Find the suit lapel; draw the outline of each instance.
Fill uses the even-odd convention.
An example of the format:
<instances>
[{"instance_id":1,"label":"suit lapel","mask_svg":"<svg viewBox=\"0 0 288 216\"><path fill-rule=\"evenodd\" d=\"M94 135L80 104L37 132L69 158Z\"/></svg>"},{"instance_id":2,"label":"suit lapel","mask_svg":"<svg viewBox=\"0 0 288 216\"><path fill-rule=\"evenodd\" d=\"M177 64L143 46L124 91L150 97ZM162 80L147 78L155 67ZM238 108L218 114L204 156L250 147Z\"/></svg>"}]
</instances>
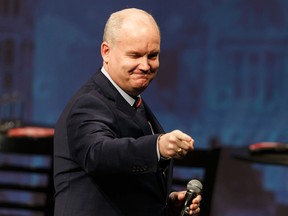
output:
<instances>
[{"instance_id":1,"label":"suit lapel","mask_svg":"<svg viewBox=\"0 0 288 216\"><path fill-rule=\"evenodd\" d=\"M148 121L149 121L152 127L155 134L158 133L164 133L164 130L154 115L151 110L147 105L145 102L143 102L144 104L145 109Z\"/></svg>"},{"instance_id":2,"label":"suit lapel","mask_svg":"<svg viewBox=\"0 0 288 216\"><path fill-rule=\"evenodd\" d=\"M136 110L132 107L130 105L122 96L113 85L101 71L99 70L94 76L93 78L95 83L100 87L102 91L105 96L106 97L111 100L114 101L116 108L127 115L138 125L139 125L142 130L144 135L148 135L152 133L151 129L148 123L144 118L137 114Z\"/></svg>"}]
</instances>

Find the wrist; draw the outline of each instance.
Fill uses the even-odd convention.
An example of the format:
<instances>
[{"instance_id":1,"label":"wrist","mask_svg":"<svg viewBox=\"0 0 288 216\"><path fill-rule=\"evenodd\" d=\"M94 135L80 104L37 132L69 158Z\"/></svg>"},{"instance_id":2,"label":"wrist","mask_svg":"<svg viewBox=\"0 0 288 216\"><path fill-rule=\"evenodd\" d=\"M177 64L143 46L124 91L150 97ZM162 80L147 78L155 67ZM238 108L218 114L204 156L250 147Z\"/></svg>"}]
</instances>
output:
<instances>
[{"instance_id":1,"label":"wrist","mask_svg":"<svg viewBox=\"0 0 288 216\"><path fill-rule=\"evenodd\" d=\"M164 134L160 134L157 139L157 145L158 151L160 155L160 159L163 160L169 160L172 158L170 157L166 157L161 154L160 147L160 140L163 135Z\"/></svg>"}]
</instances>

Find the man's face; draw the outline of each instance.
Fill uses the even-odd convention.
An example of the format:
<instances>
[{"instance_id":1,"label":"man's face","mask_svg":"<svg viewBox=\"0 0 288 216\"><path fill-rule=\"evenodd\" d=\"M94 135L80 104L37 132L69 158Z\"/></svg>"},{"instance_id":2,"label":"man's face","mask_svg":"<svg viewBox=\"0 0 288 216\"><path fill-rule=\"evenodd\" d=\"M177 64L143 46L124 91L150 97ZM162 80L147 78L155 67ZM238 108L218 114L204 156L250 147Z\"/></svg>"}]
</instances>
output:
<instances>
[{"instance_id":1,"label":"man's face","mask_svg":"<svg viewBox=\"0 0 288 216\"><path fill-rule=\"evenodd\" d=\"M156 75L159 67L160 38L160 36L157 28L145 25L142 27L131 26L123 27L123 29L112 46L104 41L102 44L102 54L104 61L104 66L114 81L127 93L135 96L141 93L146 88Z\"/></svg>"}]
</instances>

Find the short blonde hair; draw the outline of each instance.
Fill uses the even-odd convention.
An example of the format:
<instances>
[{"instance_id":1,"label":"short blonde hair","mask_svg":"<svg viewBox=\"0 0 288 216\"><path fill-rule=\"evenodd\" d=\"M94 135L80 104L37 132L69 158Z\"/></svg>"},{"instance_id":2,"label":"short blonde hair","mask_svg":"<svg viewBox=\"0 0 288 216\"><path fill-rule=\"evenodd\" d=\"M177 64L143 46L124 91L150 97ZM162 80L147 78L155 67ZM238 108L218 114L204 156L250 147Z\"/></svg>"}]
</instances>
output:
<instances>
[{"instance_id":1,"label":"short blonde hair","mask_svg":"<svg viewBox=\"0 0 288 216\"><path fill-rule=\"evenodd\" d=\"M127 18L131 18L136 17L136 15L142 14L142 15L147 17L151 22L152 23L154 23L157 28L159 32L159 37L160 35L160 30L158 25L152 15L145 11L140 9L134 8L128 8L113 13L111 14L106 23L104 30L103 38L103 42L106 42L111 44L112 45L115 41L125 19Z\"/></svg>"}]
</instances>

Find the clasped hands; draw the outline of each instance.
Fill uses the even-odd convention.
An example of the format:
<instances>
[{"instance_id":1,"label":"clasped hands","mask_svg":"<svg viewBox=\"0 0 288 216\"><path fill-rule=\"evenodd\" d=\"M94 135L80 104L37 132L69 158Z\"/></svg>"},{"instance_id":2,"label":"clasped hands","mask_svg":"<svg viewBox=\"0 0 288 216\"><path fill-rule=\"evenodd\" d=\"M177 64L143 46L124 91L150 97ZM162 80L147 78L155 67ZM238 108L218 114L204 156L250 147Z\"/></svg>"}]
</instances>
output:
<instances>
[{"instance_id":1,"label":"clasped hands","mask_svg":"<svg viewBox=\"0 0 288 216\"><path fill-rule=\"evenodd\" d=\"M160 135L158 141L158 145L159 151L161 156L168 159L173 158L180 158L184 157L187 153L189 151L190 151L194 149L194 139L188 135L179 130L174 130L174 131L164 134Z\"/></svg>"}]
</instances>

